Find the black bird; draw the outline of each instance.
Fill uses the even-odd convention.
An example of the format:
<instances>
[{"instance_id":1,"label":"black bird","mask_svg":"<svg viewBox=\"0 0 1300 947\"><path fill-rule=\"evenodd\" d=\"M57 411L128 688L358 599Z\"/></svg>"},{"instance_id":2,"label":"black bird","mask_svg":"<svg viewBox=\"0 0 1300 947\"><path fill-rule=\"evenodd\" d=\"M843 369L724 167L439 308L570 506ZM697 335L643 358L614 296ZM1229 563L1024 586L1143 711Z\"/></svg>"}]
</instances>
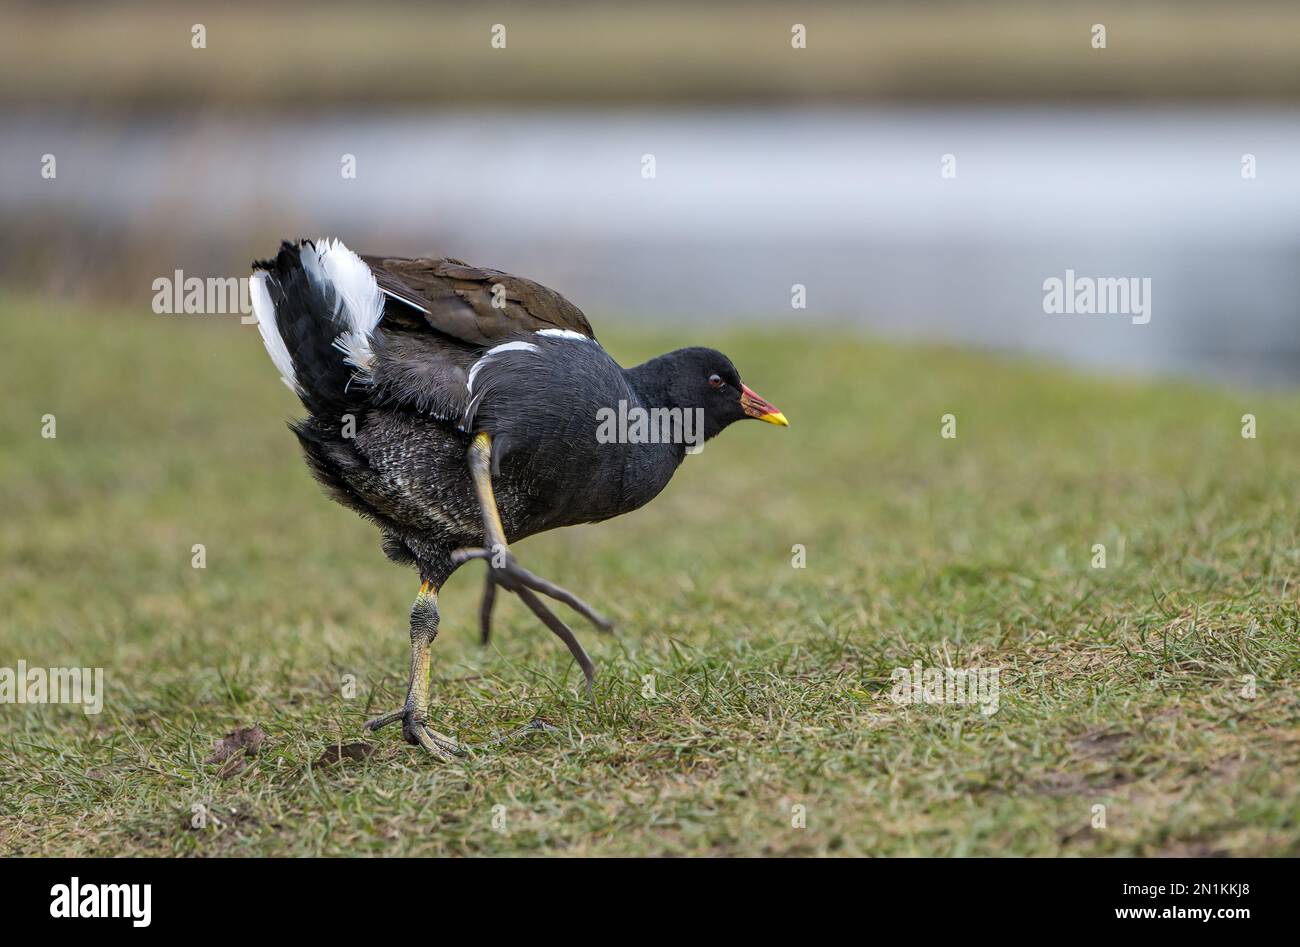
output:
<instances>
[{"instance_id":1,"label":"black bird","mask_svg":"<svg viewBox=\"0 0 1300 947\"><path fill-rule=\"evenodd\" d=\"M477 558L489 563L479 622L486 642L497 585L513 592L571 649L591 688L593 664L567 625L540 600L539 593L565 603L605 631L611 624L582 600L521 567L507 544L548 529L603 520L641 507L663 490L687 452L738 419L755 418L785 426L785 416L743 384L729 358L709 348L685 348L624 370L602 349L582 312L557 293L532 281L453 260L361 257L336 240L285 242L274 259L253 263L252 299L264 345L286 384L297 394L310 414L292 425L314 475L329 496L379 525L388 558L417 567L422 582L410 616L411 655L409 688L404 707L367 722L370 730L401 720L405 739L440 757L459 752L456 742L429 727L429 649L438 628L437 591L461 563Z\"/></svg>"}]
</instances>

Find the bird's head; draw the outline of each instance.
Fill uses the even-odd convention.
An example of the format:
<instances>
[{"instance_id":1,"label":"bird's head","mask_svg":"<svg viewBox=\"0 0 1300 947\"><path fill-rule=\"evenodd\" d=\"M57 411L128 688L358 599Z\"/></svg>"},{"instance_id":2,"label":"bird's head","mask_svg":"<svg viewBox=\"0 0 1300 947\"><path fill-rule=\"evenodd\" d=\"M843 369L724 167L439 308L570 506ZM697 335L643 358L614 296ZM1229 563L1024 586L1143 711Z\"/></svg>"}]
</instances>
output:
<instances>
[{"instance_id":1,"label":"bird's head","mask_svg":"<svg viewBox=\"0 0 1300 947\"><path fill-rule=\"evenodd\" d=\"M704 440L711 438L731 423L748 418L757 419L781 426L788 426L789 422L780 411L743 383L731 360L716 350L699 347L692 347L671 352L633 369L634 376L645 380L638 387L655 393L650 397L664 406L689 410L700 409L703 419Z\"/></svg>"}]
</instances>

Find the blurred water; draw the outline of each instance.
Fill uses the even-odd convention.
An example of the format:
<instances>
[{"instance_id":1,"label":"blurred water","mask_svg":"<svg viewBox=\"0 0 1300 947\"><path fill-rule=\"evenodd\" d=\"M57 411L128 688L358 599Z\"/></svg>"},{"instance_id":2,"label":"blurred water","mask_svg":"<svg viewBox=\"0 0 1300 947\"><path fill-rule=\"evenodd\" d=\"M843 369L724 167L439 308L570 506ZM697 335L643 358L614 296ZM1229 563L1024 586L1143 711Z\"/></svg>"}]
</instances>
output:
<instances>
[{"instance_id":1,"label":"blurred water","mask_svg":"<svg viewBox=\"0 0 1300 947\"><path fill-rule=\"evenodd\" d=\"M379 252L438 252L532 276L566 293L594 317L849 323L883 334L1039 352L1118 371L1174 371L1259 382L1300 381L1300 112L1287 109L1027 108L618 111L564 110L312 114L295 118L206 114L84 118L74 114L0 113L0 211L10 216L48 213L200 232L213 241L247 240L250 232L289 236L334 232L356 247ZM1138 327L1125 316L1044 314L1042 281L1069 269L1082 276L1152 278L1152 320ZM58 156L58 179L43 181L37 172L44 152ZM791 309L791 286L807 286L807 309ZM1256 156L1258 178L1242 179L1242 155ZM237 259L266 254L273 246L238 246ZM356 155L357 178L340 174L344 154ZM956 156L956 178L939 174L944 154ZM642 176L644 154L655 156L655 178Z\"/></svg>"}]
</instances>

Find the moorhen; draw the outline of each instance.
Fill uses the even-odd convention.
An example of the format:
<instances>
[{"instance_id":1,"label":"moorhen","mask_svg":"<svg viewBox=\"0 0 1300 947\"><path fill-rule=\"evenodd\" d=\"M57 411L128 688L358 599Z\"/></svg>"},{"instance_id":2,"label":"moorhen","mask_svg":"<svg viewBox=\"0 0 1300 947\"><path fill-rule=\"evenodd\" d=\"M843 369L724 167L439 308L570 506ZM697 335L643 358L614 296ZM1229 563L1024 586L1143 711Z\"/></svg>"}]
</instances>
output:
<instances>
[{"instance_id":1,"label":"moorhen","mask_svg":"<svg viewBox=\"0 0 1300 947\"><path fill-rule=\"evenodd\" d=\"M533 281L454 260L359 256L337 240L284 242L275 258L255 263L250 292L263 343L280 374L309 412L292 426L312 472L329 496L379 525L388 558L418 568L421 584L410 615L411 650L409 688L403 707L366 723L370 730L401 720L405 739L440 757L462 752L455 741L429 727L429 649L438 629L437 591L460 564L485 559L489 567L480 613L481 634L487 641L497 586L513 592L571 649L591 690L593 664L569 628L538 596L556 598L605 631L612 625L582 600L520 566L507 543L556 527L600 521L641 507L661 492L686 454L736 420L755 418L785 426L785 416L743 384L730 359L708 348L683 348L625 370L600 346L584 314L559 294Z\"/></svg>"}]
</instances>

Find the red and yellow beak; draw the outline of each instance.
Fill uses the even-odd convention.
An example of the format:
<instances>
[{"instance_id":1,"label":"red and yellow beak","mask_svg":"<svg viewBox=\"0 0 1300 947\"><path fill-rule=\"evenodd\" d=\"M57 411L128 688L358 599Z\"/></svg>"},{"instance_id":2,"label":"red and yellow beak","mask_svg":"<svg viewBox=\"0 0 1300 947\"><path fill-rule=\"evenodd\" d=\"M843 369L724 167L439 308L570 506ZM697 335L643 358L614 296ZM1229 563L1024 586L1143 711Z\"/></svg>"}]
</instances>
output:
<instances>
[{"instance_id":1,"label":"red and yellow beak","mask_svg":"<svg viewBox=\"0 0 1300 947\"><path fill-rule=\"evenodd\" d=\"M780 411L746 385L742 384L742 394L740 400L741 407L747 415L754 418L781 426L789 426L789 422Z\"/></svg>"}]
</instances>

